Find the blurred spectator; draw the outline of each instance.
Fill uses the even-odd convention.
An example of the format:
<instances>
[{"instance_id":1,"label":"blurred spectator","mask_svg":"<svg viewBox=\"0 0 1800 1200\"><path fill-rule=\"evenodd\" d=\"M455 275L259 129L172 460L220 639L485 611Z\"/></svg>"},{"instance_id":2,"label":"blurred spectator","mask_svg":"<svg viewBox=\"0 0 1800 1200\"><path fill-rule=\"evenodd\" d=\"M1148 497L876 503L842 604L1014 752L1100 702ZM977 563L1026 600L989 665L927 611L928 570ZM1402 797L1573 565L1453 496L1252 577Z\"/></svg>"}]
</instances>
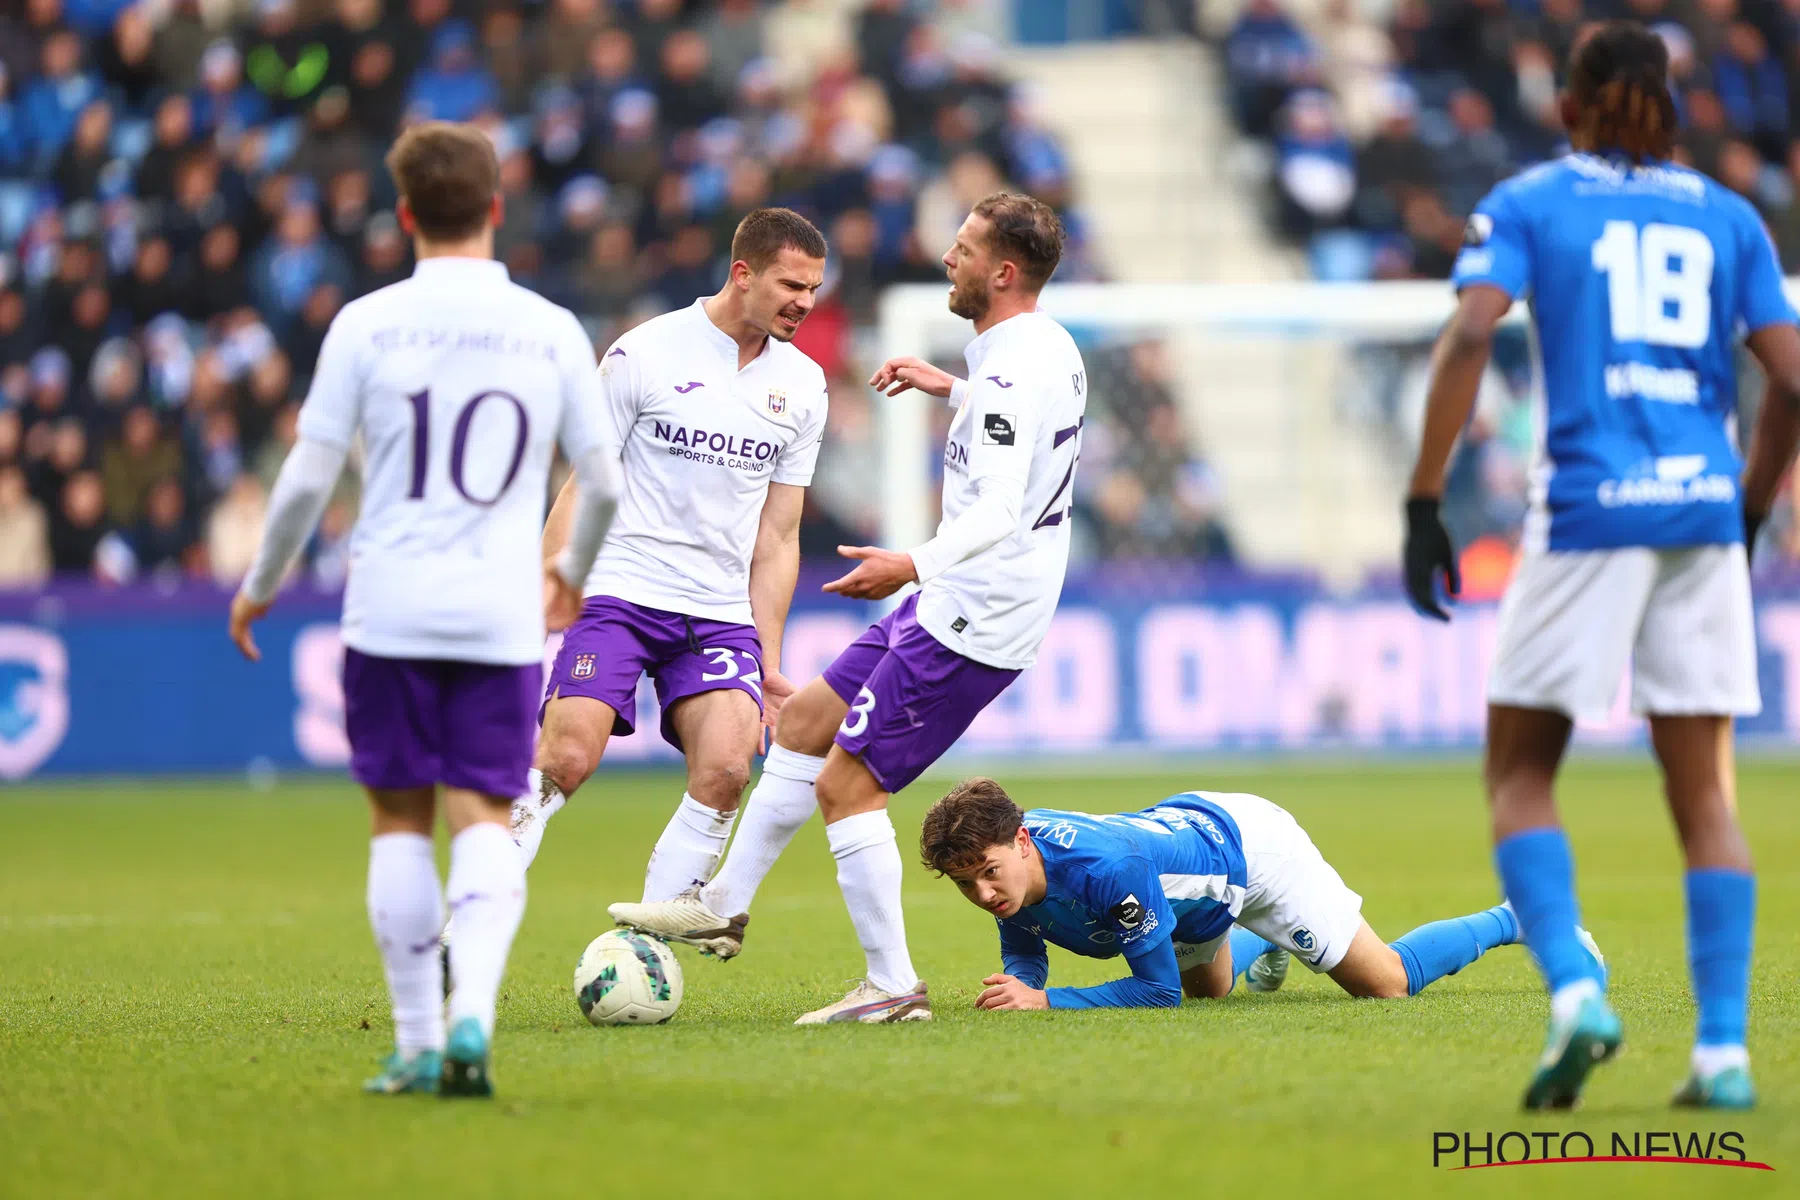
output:
<instances>
[{"instance_id":1,"label":"blurred spectator","mask_svg":"<svg viewBox=\"0 0 1800 1200\"><path fill-rule=\"evenodd\" d=\"M412 118L454 121L467 121L494 108L500 100L498 84L477 58L473 31L464 21L451 20L439 26L433 38L429 64L415 75L407 99L408 112Z\"/></svg>"},{"instance_id":2,"label":"blurred spectator","mask_svg":"<svg viewBox=\"0 0 1800 1200\"><path fill-rule=\"evenodd\" d=\"M1311 81L1317 70L1317 50L1311 39L1282 10L1277 0L1249 0L1223 46L1232 108L1241 126L1252 136L1265 137L1275 133L1275 118L1293 89Z\"/></svg>"},{"instance_id":3,"label":"blurred spectator","mask_svg":"<svg viewBox=\"0 0 1800 1200\"><path fill-rule=\"evenodd\" d=\"M183 569L195 540L187 518L185 489L179 479L167 476L155 482L147 496L142 520L138 523L129 540L138 570L148 574L179 574Z\"/></svg>"},{"instance_id":4,"label":"blurred spectator","mask_svg":"<svg viewBox=\"0 0 1800 1200\"><path fill-rule=\"evenodd\" d=\"M179 444L164 434L153 411L142 405L130 408L124 415L119 433L107 446L101 459L107 517L114 527L128 529L137 524L152 486L161 479L181 474L182 456Z\"/></svg>"},{"instance_id":5,"label":"blurred spectator","mask_svg":"<svg viewBox=\"0 0 1800 1200\"><path fill-rule=\"evenodd\" d=\"M50 554L54 571L60 573L91 575L94 571L96 550L107 535L105 490L99 475L89 469L73 474L61 488L59 505L50 523Z\"/></svg>"},{"instance_id":6,"label":"blurred spectator","mask_svg":"<svg viewBox=\"0 0 1800 1200\"><path fill-rule=\"evenodd\" d=\"M101 95L101 82L95 74L83 69L84 46L75 31L63 29L51 32L42 43L39 76L20 92L20 115L22 138L29 159L41 168L53 165L74 131L81 112Z\"/></svg>"},{"instance_id":7,"label":"blurred spectator","mask_svg":"<svg viewBox=\"0 0 1800 1200\"><path fill-rule=\"evenodd\" d=\"M23 470L14 463L0 464L0 589L39 586L49 578L51 570L48 521L43 507L31 496Z\"/></svg>"},{"instance_id":8,"label":"blurred spectator","mask_svg":"<svg viewBox=\"0 0 1800 1200\"><path fill-rule=\"evenodd\" d=\"M1057 204L1072 235L1060 279L1091 277L1067 157L1032 92L1002 77L1004 15L984 0L925 6L909 0L878 0L843 14L750 0L23 0L0 17L0 471L14 466L48 522L57 566L109 580L206 566L228 581L253 544L270 471L291 439L291 417L330 321L346 302L408 276L413 263L380 158L406 119L473 119L495 140L506 212L496 251L519 281L577 309L602 344L650 313L685 306L723 279L731 235L744 212L772 202L797 206L834 235L828 288L805 332L807 350L852 381L864 367L853 353L890 282L942 278L937 259L973 200L1012 181ZM340 493L309 554L315 579L341 581L355 493ZM863 499L815 502L807 518L829 534L874 535ZM847 458L867 462L873 425L865 419Z\"/></svg>"},{"instance_id":9,"label":"blurred spectator","mask_svg":"<svg viewBox=\"0 0 1800 1200\"><path fill-rule=\"evenodd\" d=\"M259 543L266 512L267 495L263 486L256 476L246 473L236 479L213 511L207 526L206 553L214 579L222 585L235 585L249 569Z\"/></svg>"},{"instance_id":10,"label":"blurred spectator","mask_svg":"<svg viewBox=\"0 0 1800 1200\"><path fill-rule=\"evenodd\" d=\"M1282 226L1291 236L1304 237L1337 224L1350 207L1356 187L1352 148L1338 122L1329 97L1320 91L1296 92L1284 110L1282 135L1277 141L1278 166L1277 175L1282 204Z\"/></svg>"}]
</instances>

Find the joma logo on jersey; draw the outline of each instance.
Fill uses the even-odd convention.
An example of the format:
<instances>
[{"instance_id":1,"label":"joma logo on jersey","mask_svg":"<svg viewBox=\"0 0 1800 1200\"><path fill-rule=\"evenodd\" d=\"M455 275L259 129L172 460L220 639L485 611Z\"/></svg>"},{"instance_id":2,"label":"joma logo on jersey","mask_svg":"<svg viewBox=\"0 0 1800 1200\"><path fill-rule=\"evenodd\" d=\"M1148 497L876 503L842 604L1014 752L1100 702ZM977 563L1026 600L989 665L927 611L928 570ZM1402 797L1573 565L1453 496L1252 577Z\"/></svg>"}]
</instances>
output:
<instances>
[{"instance_id":1,"label":"joma logo on jersey","mask_svg":"<svg viewBox=\"0 0 1800 1200\"><path fill-rule=\"evenodd\" d=\"M704 386L703 381L690 381L685 384L675 385L674 390L678 393L685 395L696 389Z\"/></svg>"},{"instance_id":2,"label":"joma logo on jersey","mask_svg":"<svg viewBox=\"0 0 1800 1200\"><path fill-rule=\"evenodd\" d=\"M999 387L1003 389L1009 389L1014 385L1010 382L1006 381L995 375L991 375L986 378L993 382Z\"/></svg>"},{"instance_id":3,"label":"joma logo on jersey","mask_svg":"<svg viewBox=\"0 0 1800 1200\"><path fill-rule=\"evenodd\" d=\"M787 397L784 391L772 389L767 394L767 407L770 414L779 415L784 413L787 407Z\"/></svg>"},{"instance_id":4,"label":"joma logo on jersey","mask_svg":"<svg viewBox=\"0 0 1800 1200\"><path fill-rule=\"evenodd\" d=\"M577 655L570 672L571 678L581 680L590 679L595 675L596 667L596 655L591 653Z\"/></svg>"}]
</instances>

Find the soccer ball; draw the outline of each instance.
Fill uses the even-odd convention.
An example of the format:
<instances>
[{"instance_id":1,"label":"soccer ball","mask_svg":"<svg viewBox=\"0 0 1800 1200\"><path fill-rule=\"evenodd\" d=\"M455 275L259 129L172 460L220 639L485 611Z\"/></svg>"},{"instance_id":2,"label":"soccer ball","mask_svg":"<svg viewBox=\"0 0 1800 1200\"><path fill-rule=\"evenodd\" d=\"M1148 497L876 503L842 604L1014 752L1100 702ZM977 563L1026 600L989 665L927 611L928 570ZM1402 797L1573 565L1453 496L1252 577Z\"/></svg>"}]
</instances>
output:
<instances>
[{"instance_id":1,"label":"soccer ball","mask_svg":"<svg viewBox=\"0 0 1800 1200\"><path fill-rule=\"evenodd\" d=\"M668 1021L677 1012L683 996L683 973L673 950L664 941L641 933L619 929L600 935L587 946L574 971L573 986L577 1003L589 1022L595 1025L658 1024Z\"/></svg>"}]
</instances>

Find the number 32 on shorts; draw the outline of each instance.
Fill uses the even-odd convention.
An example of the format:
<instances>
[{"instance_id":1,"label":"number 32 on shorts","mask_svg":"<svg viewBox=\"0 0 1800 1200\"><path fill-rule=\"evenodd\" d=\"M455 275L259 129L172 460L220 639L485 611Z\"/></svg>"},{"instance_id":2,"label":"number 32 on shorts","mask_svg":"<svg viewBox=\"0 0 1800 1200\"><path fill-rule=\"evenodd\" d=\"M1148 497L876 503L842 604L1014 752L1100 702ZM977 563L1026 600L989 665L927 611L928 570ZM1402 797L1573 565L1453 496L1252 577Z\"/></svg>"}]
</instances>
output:
<instances>
[{"instance_id":1,"label":"number 32 on shorts","mask_svg":"<svg viewBox=\"0 0 1800 1200\"><path fill-rule=\"evenodd\" d=\"M751 653L726 647L704 647L702 652L710 658L715 669L702 673L702 682L718 682L739 678L755 692L759 698L762 694L760 664ZM736 660L741 655L748 665L748 669L741 671Z\"/></svg>"},{"instance_id":2,"label":"number 32 on shorts","mask_svg":"<svg viewBox=\"0 0 1800 1200\"><path fill-rule=\"evenodd\" d=\"M876 705L876 697L867 686L860 688L856 698L840 727L839 732L846 737L855 738L861 736L866 730L871 715Z\"/></svg>"}]
</instances>

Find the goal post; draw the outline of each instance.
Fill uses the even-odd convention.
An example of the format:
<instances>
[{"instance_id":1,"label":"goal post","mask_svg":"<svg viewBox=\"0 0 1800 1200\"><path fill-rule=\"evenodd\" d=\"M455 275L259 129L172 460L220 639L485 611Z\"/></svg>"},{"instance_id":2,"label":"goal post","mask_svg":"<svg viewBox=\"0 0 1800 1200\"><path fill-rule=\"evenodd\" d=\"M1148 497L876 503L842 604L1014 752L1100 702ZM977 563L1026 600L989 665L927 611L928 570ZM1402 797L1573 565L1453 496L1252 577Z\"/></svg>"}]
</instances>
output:
<instances>
[{"instance_id":1,"label":"goal post","mask_svg":"<svg viewBox=\"0 0 1800 1200\"><path fill-rule=\"evenodd\" d=\"M1410 281L1371 283L1272 283L1247 285L1199 283L1071 283L1045 288L1040 308L1067 326L1104 335L1165 337L1182 331L1231 338L1295 338L1390 342L1433 337L1452 312L1455 298L1445 282ZM914 546L930 536L930 412L918 395L878 398L883 470L881 490L884 543L890 546ZM948 311L946 286L918 284L893 286L883 294L879 309L878 343L882 359L908 353L928 357L958 351L972 336L971 324ZM1523 304L1508 313L1507 323L1524 322Z\"/></svg>"}]
</instances>

